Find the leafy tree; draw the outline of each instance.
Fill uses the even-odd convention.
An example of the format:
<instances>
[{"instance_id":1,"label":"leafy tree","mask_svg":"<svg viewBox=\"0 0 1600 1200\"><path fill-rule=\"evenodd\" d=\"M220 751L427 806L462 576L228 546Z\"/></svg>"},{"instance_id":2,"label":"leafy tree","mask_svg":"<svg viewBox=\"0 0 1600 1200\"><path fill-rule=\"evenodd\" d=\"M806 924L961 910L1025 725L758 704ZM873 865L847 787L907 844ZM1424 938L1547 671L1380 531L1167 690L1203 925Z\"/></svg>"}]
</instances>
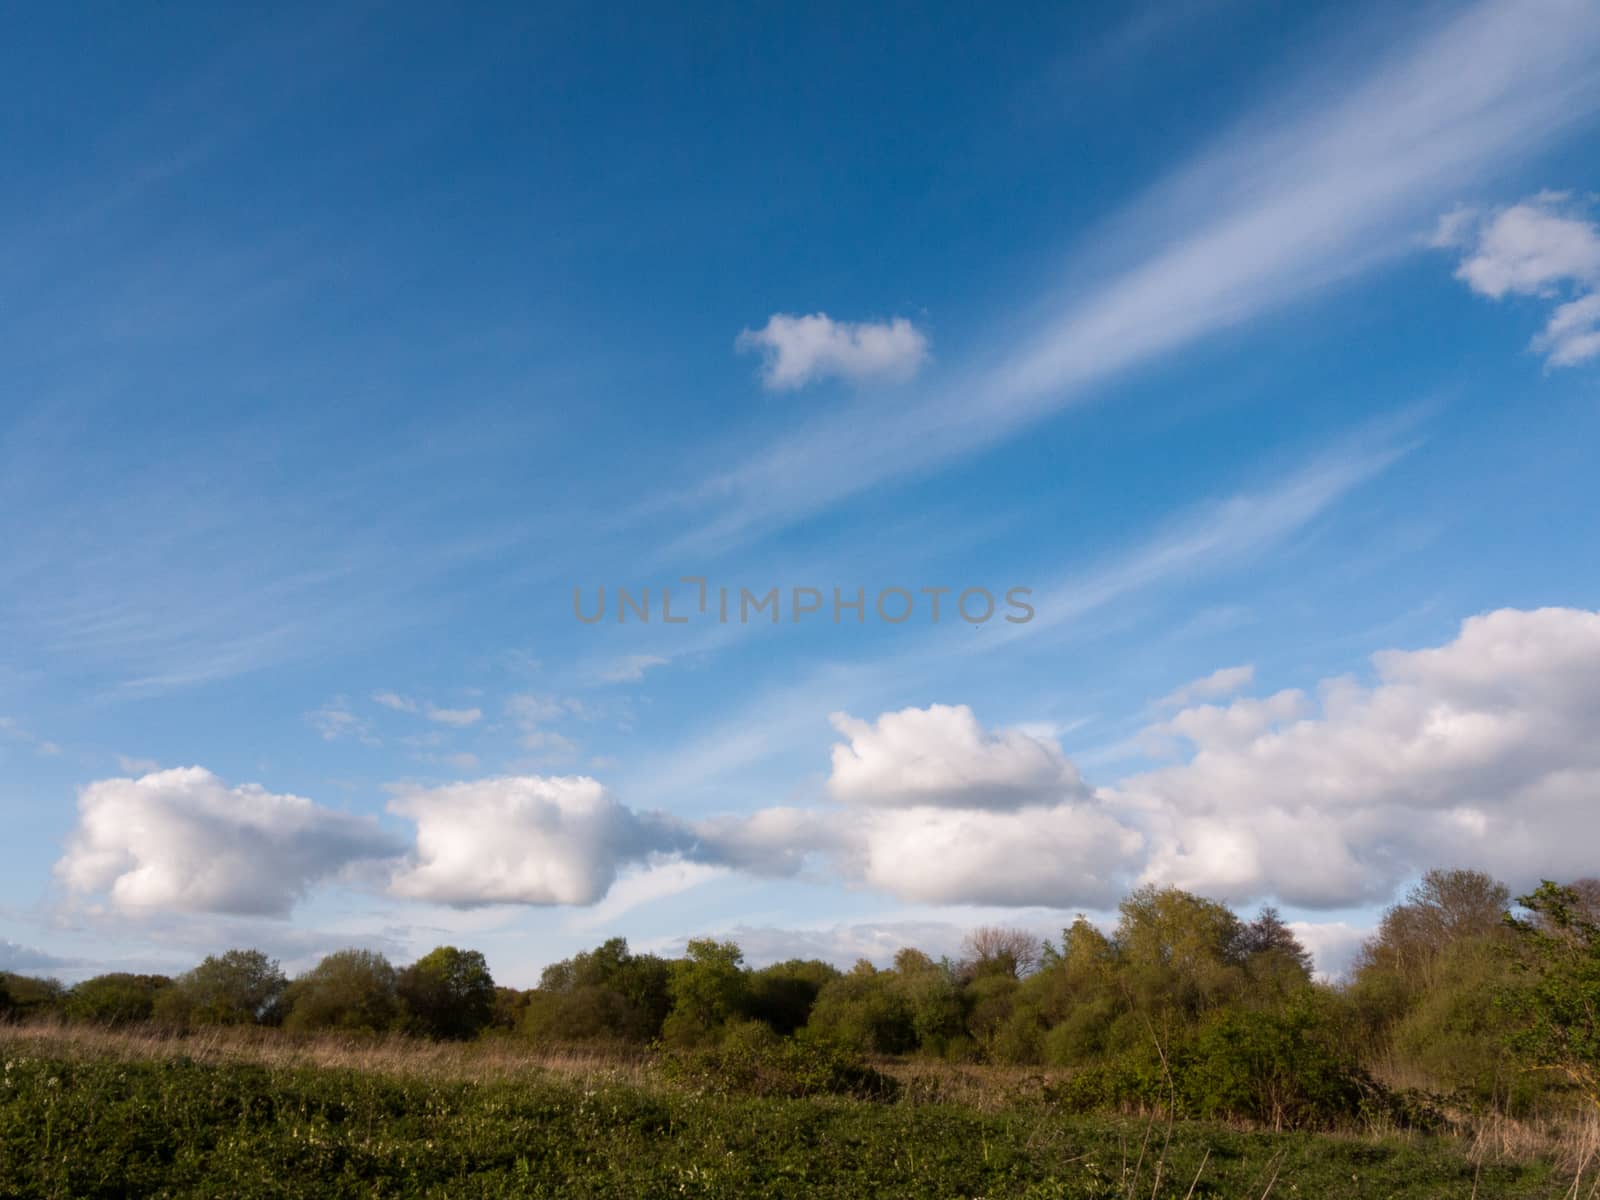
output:
<instances>
[{"instance_id":1,"label":"leafy tree","mask_svg":"<svg viewBox=\"0 0 1600 1200\"><path fill-rule=\"evenodd\" d=\"M64 1014L73 1020L113 1026L146 1021L152 1019L158 994L172 986L172 980L166 976L112 973L94 977L78 983L67 994L62 1006Z\"/></svg>"},{"instance_id":2,"label":"leafy tree","mask_svg":"<svg viewBox=\"0 0 1600 1200\"><path fill-rule=\"evenodd\" d=\"M207 1025L260 1024L275 1025L282 1022L287 981L277 962L259 951L234 949L219 956L209 956L196 967L177 979L173 987L162 992L155 1006L155 1017L177 1024Z\"/></svg>"},{"instance_id":3,"label":"leafy tree","mask_svg":"<svg viewBox=\"0 0 1600 1200\"><path fill-rule=\"evenodd\" d=\"M1296 969L1306 981L1310 979L1313 966L1312 957L1290 928L1283 922L1277 908L1264 904L1254 919L1240 930L1239 950L1247 959L1262 956L1275 956Z\"/></svg>"},{"instance_id":4,"label":"leafy tree","mask_svg":"<svg viewBox=\"0 0 1600 1200\"><path fill-rule=\"evenodd\" d=\"M401 1013L394 968L380 952L352 948L331 953L289 985L285 998L285 1027L297 1031L332 1029L355 1031L383 1031L394 1027Z\"/></svg>"},{"instance_id":5,"label":"leafy tree","mask_svg":"<svg viewBox=\"0 0 1600 1200\"><path fill-rule=\"evenodd\" d=\"M748 1012L751 1017L763 1022L779 1035L790 1035L806 1024L822 988L841 974L830 964L817 960L795 960L777 963L752 973L749 980Z\"/></svg>"},{"instance_id":6,"label":"leafy tree","mask_svg":"<svg viewBox=\"0 0 1600 1200\"><path fill-rule=\"evenodd\" d=\"M1131 1005L1148 1018L1167 1013L1176 1020L1191 1019L1241 993L1247 985L1242 948L1244 929L1236 915L1223 904L1178 889L1147 886L1132 893L1119 905L1120 919L1113 938L1120 987Z\"/></svg>"},{"instance_id":7,"label":"leafy tree","mask_svg":"<svg viewBox=\"0 0 1600 1200\"><path fill-rule=\"evenodd\" d=\"M913 1014L908 996L900 987L896 973L878 971L868 960L862 959L848 972L829 982L818 995L807 1029L811 1035L862 1053L900 1054L915 1049L917 1042Z\"/></svg>"},{"instance_id":8,"label":"leafy tree","mask_svg":"<svg viewBox=\"0 0 1600 1200\"><path fill-rule=\"evenodd\" d=\"M894 960L893 987L902 1000L909 1016L914 1044L924 1051L939 1055L960 1051L965 1041L965 1009L956 971L948 961L935 962L922 952L908 948L898 952Z\"/></svg>"},{"instance_id":9,"label":"leafy tree","mask_svg":"<svg viewBox=\"0 0 1600 1200\"><path fill-rule=\"evenodd\" d=\"M672 1007L663 1027L663 1036L676 1044L691 1045L711 1039L729 1021L739 1016L744 1011L748 995L748 981L743 966L743 953L735 943L692 938L687 945L685 958L673 962L669 983Z\"/></svg>"},{"instance_id":10,"label":"leafy tree","mask_svg":"<svg viewBox=\"0 0 1600 1200\"><path fill-rule=\"evenodd\" d=\"M482 953L442 945L403 970L399 975L397 990L414 1028L433 1038L463 1040L474 1037L491 1022L495 1012L496 988Z\"/></svg>"},{"instance_id":11,"label":"leafy tree","mask_svg":"<svg viewBox=\"0 0 1600 1200\"><path fill-rule=\"evenodd\" d=\"M1600 1109L1600 923L1591 916L1583 894L1545 880L1536 891L1517 900L1530 914L1530 919L1506 918L1523 951L1527 981L1508 1001L1522 1022L1511 1038L1512 1047L1536 1070L1552 1072L1564 1077L1592 1105Z\"/></svg>"},{"instance_id":12,"label":"leafy tree","mask_svg":"<svg viewBox=\"0 0 1600 1200\"><path fill-rule=\"evenodd\" d=\"M539 987L527 995L521 1026L528 1035L538 1040L613 1040L647 1042L661 1035L663 1024L672 1006L669 962L654 955L632 955L624 938L613 938L594 950L547 966L542 975Z\"/></svg>"},{"instance_id":13,"label":"leafy tree","mask_svg":"<svg viewBox=\"0 0 1600 1200\"><path fill-rule=\"evenodd\" d=\"M1368 941L1356 963L1357 975L1372 970L1395 975L1406 990L1414 991L1434 986L1433 970L1445 948L1464 940L1501 938L1504 930L1503 919L1509 900L1509 889L1480 870L1429 870L1407 896L1405 902L1387 910L1374 937Z\"/></svg>"},{"instance_id":14,"label":"leafy tree","mask_svg":"<svg viewBox=\"0 0 1600 1200\"><path fill-rule=\"evenodd\" d=\"M6 1002L0 1005L0 1013L8 1013L11 1019L22 1019L38 1016L58 1010L62 1002L66 990L58 980L4 972L0 972L0 990L6 994Z\"/></svg>"}]
</instances>

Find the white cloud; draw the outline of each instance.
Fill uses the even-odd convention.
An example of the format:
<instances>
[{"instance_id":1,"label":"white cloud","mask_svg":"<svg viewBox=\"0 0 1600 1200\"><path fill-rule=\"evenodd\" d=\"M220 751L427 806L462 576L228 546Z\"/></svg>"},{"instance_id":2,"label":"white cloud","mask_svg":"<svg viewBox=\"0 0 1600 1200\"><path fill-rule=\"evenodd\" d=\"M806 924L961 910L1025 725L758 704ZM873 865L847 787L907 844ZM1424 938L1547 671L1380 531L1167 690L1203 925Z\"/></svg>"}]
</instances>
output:
<instances>
[{"instance_id":1,"label":"white cloud","mask_svg":"<svg viewBox=\"0 0 1600 1200\"><path fill-rule=\"evenodd\" d=\"M306 715L306 719L318 732L325 741L336 741L347 737L369 746L381 745L370 722L353 712L346 697L338 696L320 708Z\"/></svg>"},{"instance_id":2,"label":"white cloud","mask_svg":"<svg viewBox=\"0 0 1600 1200\"><path fill-rule=\"evenodd\" d=\"M1462 250L1464 255L1455 273L1475 293L1496 299L1514 295L1556 298L1565 294L1572 297L1555 309L1542 332L1533 339L1530 349L1545 355L1549 366L1571 366L1600 355L1600 250L1600 227L1565 193L1545 192L1513 205L1486 213L1458 209L1442 218L1433 244Z\"/></svg>"},{"instance_id":3,"label":"white cloud","mask_svg":"<svg viewBox=\"0 0 1600 1200\"><path fill-rule=\"evenodd\" d=\"M187 767L92 783L80 791L78 821L54 870L71 893L104 895L114 909L135 913L160 911L284 915L313 884L330 879L357 862L392 856L400 850L372 819L335 812L298 796L271 793L254 784L230 788L204 768Z\"/></svg>"},{"instance_id":4,"label":"white cloud","mask_svg":"<svg viewBox=\"0 0 1600 1200\"><path fill-rule=\"evenodd\" d=\"M1590 292L1555 309L1542 332L1533 339L1530 349L1547 355L1547 362L1552 366L1572 366L1600 355L1600 292Z\"/></svg>"},{"instance_id":5,"label":"white cloud","mask_svg":"<svg viewBox=\"0 0 1600 1200\"><path fill-rule=\"evenodd\" d=\"M1180 707L1196 700L1216 699L1234 694L1251 684L1254 679L1254 665L1247 664L1237 666L1221 668L1200 679L1194 680L1171 692L1159 702L1162 707Z\"/></svg>"},{"instance_id":6,"label":"white cloud","mask_svg":"<svg viewBox=\"0 0 1600 1200\"><path fill-rule=\"evenodd\" d=\"M661 656L644 654L623 657L601 672L601 680L608 683L623 682L635 682L641 680L649 669L669 664L670 659Z\"/></svg>"},{"instance_id":7,"label":"white cloud","mask_svg":"<svg viewBox=\"0 0 1600 1200\"><path fill-rule=\"evenodd\" d=\"M426 717L430 721L458 728L468 727L482 719L482 710L475 707L463 709L443 709L430 704L426 710Z\"/></svg>"},{"instance_id":8,"label":"white cloud","mask_svg":"<svg viewBox=\"0 0 1600 1200\"><path fill-rule=\"evenodd\" d=\"M863 813L857 818L836 861L845 876L905 900L947 904L984 904L1010 906L1097 907L1115 903L1138 864L1144 838L1094 803L1060 803L1003 811L925 807Z\"/></svg>"},{"instance_id":9,"label":"white cloud","mask_svg":"<svg viewBox=\"0 0 1600 1200\"><path fill-rule=\"evenodd\" d=\"M923 709L913 708L882 714L874 724L840 713L831 714L830 722L849 742L833 747L829 790L835 799L860 805L905 807L918 805L1008 809L1039 801L1055 802L1069 796L1086 797L1089 792L1055 743L1017 730L984 731L969 707L936 705Z\"/></svg>"},{"instance_id":10,"label":"white cloud","mask_svg":"<svg viewBox=\"0 0 1600 1200\"><path fill-rule=\"evenodd\" d=\"M576 758L580 752L580 747L573 739L557 731L534 729L521 735L519 740L522 747L535 753L539 760L546 763L567 762Z\"/></svg>"},{"instance_id":11,"label":"white cloud","mask_svg":"<svg viewBox=\"0 0 1600 1200\"><path fill-rule=\"evenodd\" d=\"M430 721L455 727L465 727L477 723L483 716L481 709L474 707L459 709L442 708L429 701L422 701L391 691L378 691L371 694L371 699L376 703L397 712L423 716Z\"/></svg>"},{"instance_id":12,"label":"white cloud","mask_svg":"<svg viewBox=\"0 0 1600 1200\"><path fill-rule=\"evenodd\" d=\"M1143 836L1097 805L1056 744L1018 731L986 731L967 707L934 706L883 714L871 724L836 713L834 723L849 743L835 745L828 791L840 803L828 809L777 808L700 824L698 854L763 874L793 874L812 856L825 861L839 878L911 901L952 904L1095 906L1114 901L1138 865Z\"/></svg>"},{"instance_id":13,"label":"white cloud","mask_svg":"<svg viewBox=\"0 0 1600 1200\"><path fill-rule=\"evenodd\" d=\"M898 317L885 322L836 322L823 313L801 316L774 313L762 329L742 331L735 344L739 351L759 351L764 357L763 377L766 387L777 390L794 389L823 378L840 377L859 384L874 381L903 382L915 375L927 356L927 339L908 319Z\"/></svg>"},{"instance_id":14,"label":"white cloud","mask_svg":"<svg viewBox=\"0 0 1600 1200\"><path fill-rule=\"evenodd\" d=\"M1362 945L1373 932L1370 928L1357 927L1345 922L1317 922L1295 921L1288 923L1288 927L1312 956L1317 977L1329 982L1338 980L1346 975Z\"/></svg>"},{"instance_id":15,"label":"white cloud","mask_svg":"<svg viewBox=\"0 0 1600 1200\"><path fill-rule=\"evenodd\" d=\"M619 803L597 781L587 777L509 776L412 791L392 800L389 809L417 823L415 855L394 874L392 891L403 897L459 906L505 903L540 905L590 905L605 896L621 867L680 849L689 839L679 823L658 814L639 814Z\"/></svg>"},{"instance_id":16,"label":"white cloud","mask_svg":"<svg viewBox=\"0 0 1600 1200\"><path fill-rule=\"evenodd\" d=\"M1317 713L1295 692L1275 701L1240 700L1224 709L1181 712L1166 726L1192 741L1193 756L1184 764L1134 776L1101 793L1104 802L1143 818L1154 839L1144 878L1235 899L1269 895L1303 906L1334 906L1385 899L1407 878L1431 866L1473 865L1518 884L1593 871L1594 796L1600 793L1600 740L1594 737L1594 713L1600 710L1600 613L1563 609L1499 611L1465 621L1456 640L1435 649L1376 653L1377 683L1367 687L1347 678L1324 681Z\"/></svg>"}]
</instances>

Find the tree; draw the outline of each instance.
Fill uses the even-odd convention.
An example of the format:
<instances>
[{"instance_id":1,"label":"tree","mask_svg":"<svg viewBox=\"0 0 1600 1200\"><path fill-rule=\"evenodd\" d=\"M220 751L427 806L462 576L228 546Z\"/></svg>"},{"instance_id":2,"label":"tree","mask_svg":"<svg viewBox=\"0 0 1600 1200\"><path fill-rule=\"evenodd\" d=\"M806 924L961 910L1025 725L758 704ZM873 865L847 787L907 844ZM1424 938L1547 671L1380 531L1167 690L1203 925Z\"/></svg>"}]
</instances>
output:
<instances>
[{"instance_id":1,"label":"tree","mask_svg":"<svg viewBox=\"0 0 1600 1200\"><path fill-rule=\"evenodd\" d=\"M1263 905L1255 919L1241 927L1239 949L1249 963L1261 964L1252 972L1258 976L1284 969L1295 982L1310 981L1314 959L1289 927L1282 920L1276 908L1270 905Z\"/></svg>"},{"instance_id":2,"label":"tree","mask_svg":"<svg viewBox=\"0 0 1600 1200\"><path fill-rule=\"evenodd\" d=\"M778 1035L790 1035L806 1024L822 988L841 973L830 964L817 960L796 959L774 964L750 974L747 1008L750 1016L766 1024Z\"/></svg>"},{"instance_id":3,"label":"tree","mask_svg":"<svg viewBox=\"0 0 1600 1200\"><path fill-rule=\"evenodd\" d=\"M326 955L316 966L295 980L287 989L285 1027L298 1031L329 1029L376 1032L393 1028L400 1014L395 969L381 953L362 949L346 949Z\"/></svg>"},{"instance_id":4,"label":"tree","mask_svg":"<svg viewBox=\"0 0 1600 1200\"><path fill-rule=\"evenodd\" d=\"M183 1024L278 1024L282 1020L288 983L277 962L259 951L233 949L219 956L208 956L202 963L176 980L173 988L163 992L156 1006L156 1018Z\"/></svg>"},{"instance_id":5,"label":"tree","mask_svg":"<svg viewBox=\"0 0 1600 1200\"><path fill-rule=\"evenodd\" d=\"M970 931L963 943L964 965L969 975L999 973L1018 978L1033 971L1041 960L1043 947L1040 939L1029 931L1010 927L984 926Z\"/></svg>"},{"instance_id":6,"label":"tree","mask_svg":"<svg viewBox=\"0 0 1600 1200\"><path fill-rule=\"evenodd\" d=\"M73 987L63 1002L63 1011L70 1019L112 1026L147 1021L152 1018L158 994L172 986L172 980L166 976L111 973L84 980Z\"/></svg>"},{"instance_id":7,"label":"tree","mask_svg":"<svg viewBox=\"0 0 1600 1200\"><path fill-rule=\"evenodd\" d=\"M1503 918L1509 902L1509 889L1484 872L1461 869L1430 869L1408 893L1405 902L1387 910L1374 937L1367 942L1357 963L1357 973L1371 967L1395 973L1409 988L1429 987L1431 970L1445 948L1464 940L1480 938L1497 939L1504 934Z\"/></svg>"},{"instance_id":8,"label":"tree","mask_svg":"<svg viewBox=\"0 0 1600 1200\"><path fill-rule=\"evenodd\" d=\"M615 1040L644 1043L658 1037L672 1004L669 980L671 968L667 961L654 955L632 955L624 938L612 938L597 948L545 967L539 987L528 994L521 1026L534 1039L562 1041Z\"/></svg>"},{"instance_id":9,"label":"tree","mask_svg":"<svg viewBox=\"0 0 1600 1200\"><path fill-rule=\"evenodd\" d=\"M1544 880L1536 891L1517 900L1530 914L1529 919L1506 918L1524 953L1525 984L1507 1000L1522 1021L1510 1043L1533 1069L1561 1074L1594 1106L1600 1109L1600 924L1590 915L1582 893Z\"/></svg>"},{"instance_id":10,"label":"tree","mask_svg":"<svg viewBox=\"0 0 1600 1200\"><path fill-rule=\"evenodd\" d=\"M474 1037L491 1022L495 1012L496 990L484 956L480 953L441 945L402 971L398 981L398 991L415 1029L437 1039L464 1040Z\"/></svg>"},{"instance_id":11,"label":"tree","mask_svg":"<svg viewBox=\"0 0 1600 1200\"><path fill-rule=\"evenodd\" d=\"M58 1009L65 994L65 988L58 980L4 972L0 972L0 991L4 992L6 1000L0 1003L0 1013L7 1013L11 1019L22 1019L42 1015Z\"/></svg>"},{"instance_id":12,"label":"tree","mask_svg":"<svg viewBox=\"0 0 1600 1200\"><path fill-rule=\"evenodd\" d=\"M677 1044L690 1045L707 1040L730 1020L742 1014L748 993L747 978L742 966L743 953L735 943L692 938L686 946L686 957L673 963L669 984L672 1007L663 1028L663 1035Z\"/></svg>"},{"instance_id":13,"label":"tree","mask_svg":"<svg viewBox=\"0 0 1600 1200\"><path fill-rule=\"evenodd\" d=\"M861 959L851 970L826 984L819 993L807 1027L810 1033L860 1052L894 1054L905 1053L917 1045L912 1009L907 996L894 972L879 972L869 960Z\"/></svg>"}]
</instances>

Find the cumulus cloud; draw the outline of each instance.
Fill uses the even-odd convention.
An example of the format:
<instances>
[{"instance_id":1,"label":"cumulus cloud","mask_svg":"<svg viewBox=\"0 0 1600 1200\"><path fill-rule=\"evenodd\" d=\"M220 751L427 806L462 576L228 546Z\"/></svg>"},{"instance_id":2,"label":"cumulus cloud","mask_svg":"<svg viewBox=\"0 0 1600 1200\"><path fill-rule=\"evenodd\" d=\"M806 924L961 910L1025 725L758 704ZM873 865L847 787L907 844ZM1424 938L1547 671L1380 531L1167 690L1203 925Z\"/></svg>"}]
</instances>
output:
<instances>
[{"instance_id":1,"label":"cumulus cloud","mask_svg":"<svg viewBox=\"0 0 1600 1200\"><path fill-rule=\"evenodd\" d=\"M794 873L814 854L844 880L912 901L961 904L1092 906L1112 901L1137 865L1143 837L1100 807L1054 742L1014 730L986 731L968 707L935 705L882 714L874 723L835 713L833 723L847 741L834 746L828 792L839 804L829 809L771 808L747 818L701 824L701 852L764 874Z\"/></svg>"},{"instance_id":2,"label":"cumulus cloud","mask_svg":"<svg viewBox=\"0 0 1600 1200\"><path fill-rule=\"evenodd\" d=\"M203 767L188 767L95 782L80 791L78 822L53 870L71 893L104 896L112 908L131 913L166 911L228 914L283 915L313 886L358 863L396 855L400 849L372 819L332 811L298 796L272 793L254 784L230 788Z\"/></svg>"},{"instance_id":3,"label":"cumulus cloud","mask_svg":"<svg viewBox=\"0 0 1600 1200\"><path fill-rule=\"evenodd\" d=\"M833 747L829 791L835 799L854 804L897 807L920 805L984 809L1015 808L1031 802L1054 802L1068 796L1087 797L1088 791L1055 742L1017 730L984 731L970 707L933 704L925 709L913 708L882 714L874 724L841 712L830 715L831 724L848 740Z\"/></svg>"},{"instance_id":4,"label":"cumulus cloud","mask_svg":"<svg viewBox=\"0 0 1600 1200\"><path fill-rule=\"evenodd\" d=\"M1442 217L1433 244L1463 252L1455 274L1475 293L1497 300L1512 295L1567 299L1555 309L1541 333L1534 338L1530 348L1545 355L1549 366L1572 366L1600 354L1600 228L1567 192L1543 192L1519 203L1488 212L1462 208Z\"/></svg>"},{"instance_id":5,"label":"cumulus cloud","mask_svg":"<svg viewBox=\"0 0 1600 1200\"><path fill-rule=\"evenodd\" d=\"M927 357L927 338L908 319L897 317L885 322L838 322L821 312L809 315L773 314L761 329L741 331L735 346L741 352L759 352L763 357L763 381L768 388L776 390L795 389L822 378L839 377L856 383L879 382L902 383L915 375Z\"/></svg>"},{"instance_id":6,"label":"cumulus cloud","mask_svg":"<svg viewBox=\"0 0 1600 1200\"><path fill-rule=\"evenodd\" d=\"M1221 668L1202 678L1194 680L1171 692L1159 702L1162 707L1180 707L1194 701L1215 699L1232 695L1251 684L1254 679L1254 665L1247 664Z\"/></svg>"},{"instance_id":7,"label":"cumulus cloud","mask_svg":"<svg viewBox=\"0 0 1600 1200\"><path fill-rule=\"evenodd\" d=\"M1595 737L1594 714L1600 710L1600 613L1566 609L1500 610L1464 621L1457 638L1439 648L1374 654L1377 681L1369 687L1347 678L1324 681L1316 707L1298 693L1178 714L1167 726L1193 743L1188 762L1134 776L1101 793L1102 801L1141 818L1154 837L1144 878L1234 899L1270 894L1292 904L1314 907L1387 899L1405 879L1430 866L1468 863L1520 884L1592 871L1595 796L1600 794L1600 738Z\"/></svg>"},{"instance_id":8,"label":"cumulus cloud","mask_svg":"<svg viewBox=\"0 0 1600 1200\"><path fill-rule=\"evenodd\" d=\"M506 776L413 791L395 798L389 809L417 823L414 855L394 874L392 889L399 896L458 906L509 903L535 905L590 905L608 892L621 867L680 850L692 840L684 825L664 815L635 812L612 797L601 784L589 777Z\"/></svg>"},{"instance_id":9,"label":"cumulus cloud","mask_svg":"<svg viewBox=\"0 0 1600 1200\"><path fill-rule=\"evenodd\" d=\"M1060 803L1003 811L924 807L862 814L838 860L846 876L905 900L945 904L984 904L1004 906L1099 907L1116 902L1137 865L1144 840L1140 833L1091 803Z\"/></svg>"}]
</instances>

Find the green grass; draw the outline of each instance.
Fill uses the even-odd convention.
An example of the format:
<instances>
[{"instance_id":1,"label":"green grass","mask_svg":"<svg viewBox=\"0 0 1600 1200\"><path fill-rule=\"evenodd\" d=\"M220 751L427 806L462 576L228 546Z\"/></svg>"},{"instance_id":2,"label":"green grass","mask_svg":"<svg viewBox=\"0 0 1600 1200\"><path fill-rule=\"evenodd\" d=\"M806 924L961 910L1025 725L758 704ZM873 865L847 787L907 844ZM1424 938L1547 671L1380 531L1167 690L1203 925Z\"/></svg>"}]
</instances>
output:
<instances>
[{"instance_id":1,"label":"green grass","mask_svg":"<svg viewBox=\"0 0 1600 1200\"><path fill-rule=\"evenodd\" d=\"M1548 1197L1566 1190L1543 1163L1484 1165L1478 1176L1461 1143L1446 1139L1276 1134L1180 1123L1163 1155L1164 1127L1133 1119L1066 1117L1039 1103L985 1112L957 1104L876 1103L842 1099L739 1099L616 1082L597 1084L545 1075L479 1081L334 1068L172 1058L137 1061L42 1055L12 1044L0 1084L0 1197L253 1196L808 1197L1128 1197L1205 1197L1299 1197Z\"/></svg>"}]
</instances>

